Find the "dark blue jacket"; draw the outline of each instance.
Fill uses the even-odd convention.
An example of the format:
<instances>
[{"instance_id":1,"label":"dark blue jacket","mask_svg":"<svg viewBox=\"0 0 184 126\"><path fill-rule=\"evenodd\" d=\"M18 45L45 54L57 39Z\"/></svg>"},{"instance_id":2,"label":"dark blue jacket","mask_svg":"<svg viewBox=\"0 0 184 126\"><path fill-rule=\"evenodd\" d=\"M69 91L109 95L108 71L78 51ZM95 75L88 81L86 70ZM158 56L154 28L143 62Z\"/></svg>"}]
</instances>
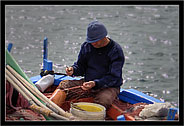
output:
<instances>
[{"instance_id":1,"label":"dark blue jacket","mask_svg":"<svg viewBox=\"0 0 184 126\"><path fill-rule=\"evenodd\" d=\"M92 88L95 89L110 87L120 87L122 84L122 68L124 64L124 60L125 60L123 51L120 45L111 39L109 38L110 39L110 43L104 47L100 48L94 48L90 43L84 42L81 47L80 53L79 53L77 62L75 62L73 66L74 70L74 74L73 75L79 76L83 76L85 77L85 81L94 81L96 82L96 86Z\"/></svg>"}]
</instances>

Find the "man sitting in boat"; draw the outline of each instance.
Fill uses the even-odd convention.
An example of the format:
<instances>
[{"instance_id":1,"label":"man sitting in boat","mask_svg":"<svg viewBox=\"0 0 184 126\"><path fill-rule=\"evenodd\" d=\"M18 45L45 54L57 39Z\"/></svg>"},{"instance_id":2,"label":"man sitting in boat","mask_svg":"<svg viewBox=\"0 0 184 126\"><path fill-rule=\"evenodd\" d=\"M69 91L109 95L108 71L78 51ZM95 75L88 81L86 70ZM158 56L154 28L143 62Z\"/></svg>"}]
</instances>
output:
<instances>
[{"instance_id":1,"label":"man sitting in boat","mask_svg":"<svg viewBox=\"0 0 184 126\"><path fill-rule=\"evenodd\" d=\"M107 37L107 30L103 24L98 21L93 21L88 25L87 32L87 37L86 42L83 43L81 47L77 62L73 63L75 64L70 67L67 67L66 70L67 75L72 76L84 76L84 78L85 82L81 85L83 90L87 90L89 91L95 95L94 100L94 102L102 105L108 109L116 98L120 91L120 87L122 84L122 70L124 63L125 60L123 51L120 45L113 40L111 38Z\"/></svg>"}]
</instances>

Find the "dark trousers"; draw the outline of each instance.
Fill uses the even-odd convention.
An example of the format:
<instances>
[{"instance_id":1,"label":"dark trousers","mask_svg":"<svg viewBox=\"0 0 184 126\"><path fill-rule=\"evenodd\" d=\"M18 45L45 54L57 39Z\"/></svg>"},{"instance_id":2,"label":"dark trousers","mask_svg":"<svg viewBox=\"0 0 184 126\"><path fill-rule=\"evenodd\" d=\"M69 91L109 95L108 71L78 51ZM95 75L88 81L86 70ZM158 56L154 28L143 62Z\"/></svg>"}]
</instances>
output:
<instances>
[{"instance_id":1,"label":"dark trousers","mask_svg":"<svg viewBox=\"0 0 184 126\"><path fill-rule=\"evenodd\" d=\"M117 96L120 92L120 88L118 87L115 88L113 87L109 88L100 89L96 91L93 92L96 94L94 98L94 103L97 103L102 105L107 109L111 106L113 102L117 97Z\"/></svg>"}]
</instances>

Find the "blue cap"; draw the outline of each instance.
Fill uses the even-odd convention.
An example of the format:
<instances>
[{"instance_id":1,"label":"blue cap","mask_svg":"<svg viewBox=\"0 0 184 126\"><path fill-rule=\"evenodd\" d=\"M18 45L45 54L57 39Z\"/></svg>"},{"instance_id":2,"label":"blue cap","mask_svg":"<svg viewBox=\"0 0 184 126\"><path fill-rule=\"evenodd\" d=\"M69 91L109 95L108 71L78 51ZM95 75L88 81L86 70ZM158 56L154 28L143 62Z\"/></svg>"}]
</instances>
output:
<instances>
[{"instance_id":1,"label":"blue cap","mask_svg":"<svg viewBox=\"0 0 184 126\"><path fill-rule=\"evenodd\" d=\"M107 36L107 31L104 25L101 23L97 21L95 21L91 22L88 26L87 31L87 37L86 41L89 43L97 42L98 41L102 39Z\"/></svg>"}]
</instances>

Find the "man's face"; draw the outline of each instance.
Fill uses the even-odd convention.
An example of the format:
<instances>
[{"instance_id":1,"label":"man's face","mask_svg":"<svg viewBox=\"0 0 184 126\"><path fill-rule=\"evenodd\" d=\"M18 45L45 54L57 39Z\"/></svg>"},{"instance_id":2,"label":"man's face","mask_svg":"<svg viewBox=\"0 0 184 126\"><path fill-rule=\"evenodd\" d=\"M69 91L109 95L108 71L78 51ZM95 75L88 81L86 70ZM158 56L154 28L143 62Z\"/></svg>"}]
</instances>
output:
<instances>
[{"instance_id":1,"label":"man's face","mask_svg":"<svg viewBox=\"0 0 184 126\"><path fill-rule=\"evenodd\" d=\"M103 47L104 43L103 40L99 40L99 41L91 43L91 45L95 48L99 48Z\"/></svg>"}]
</instances>

